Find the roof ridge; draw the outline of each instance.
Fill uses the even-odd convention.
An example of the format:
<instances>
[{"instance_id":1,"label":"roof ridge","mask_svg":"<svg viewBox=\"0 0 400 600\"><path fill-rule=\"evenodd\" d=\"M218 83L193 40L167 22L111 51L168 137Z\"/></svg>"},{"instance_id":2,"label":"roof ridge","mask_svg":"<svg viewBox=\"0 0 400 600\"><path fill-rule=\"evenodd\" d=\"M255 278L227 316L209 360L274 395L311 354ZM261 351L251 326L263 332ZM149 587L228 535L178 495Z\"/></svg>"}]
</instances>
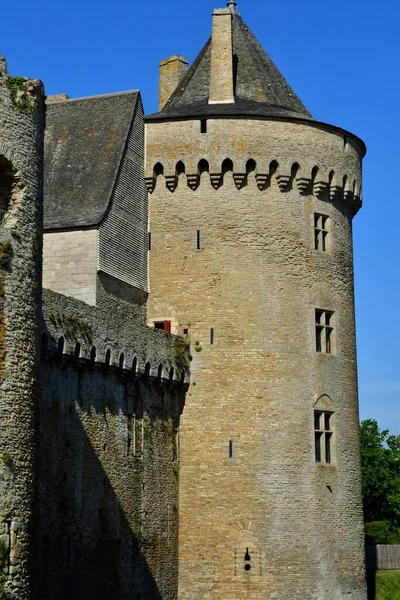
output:
<instances>
[{"instance_id":1,"label":"roof ridge","mask_svg":"<svg viewBox=\"0 0 400 600\"><path fill-rule=\"evenodd\" d=\"M62 104L75 102L82 101L99 99L104 98L109 98L119 96L132 94L134 93L139 94L141 90L137 89L132 89L134 90L129 90L121 92L117 92L105 94L94 95L90 96L86 96L75 98L71 98L63 100L53 101L47 102L47 105Z\"/></svg>"}]
</instances>

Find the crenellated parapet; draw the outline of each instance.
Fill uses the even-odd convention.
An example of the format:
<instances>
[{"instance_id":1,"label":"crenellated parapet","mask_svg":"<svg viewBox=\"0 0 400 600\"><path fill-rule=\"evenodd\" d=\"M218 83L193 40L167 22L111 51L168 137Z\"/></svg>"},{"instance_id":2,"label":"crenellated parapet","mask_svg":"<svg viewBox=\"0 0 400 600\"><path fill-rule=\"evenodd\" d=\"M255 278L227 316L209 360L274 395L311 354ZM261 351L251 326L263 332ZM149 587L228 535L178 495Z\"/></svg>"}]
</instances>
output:
<instances>
[{"instance_id":1,"label":"crenellated parapet","mask_svg":"<svg viewBox=\"0 0 400 600\"><path fill-rule=\"evenodd\" d=\"M43 360L56 360L83 368L87 367L102 370L106 373L112 371L121 376L157 380L161 383L181 384L189 380L190 351L188 342L169 333L135 323L121 315L117 318L108 316L107 312L82 302L56 293L49 290L44 290L44 301L42 343Z\"/></svg>"},{"instance_id":2,"label":"crenellated parapet","mask_svg":"<svg viewBox=\"0 0 400 600\"><path fill-rule=\"evenodd\" d=\"M350 173L339 171L322 169L318 165L310 166L302 166L301 161L291 163L280 163L275 159L266 164L264 160L259 163L252 158L247 160L243 168L242 164L238 165L228 158L222 162L219 169L212 171L209 162L204 157L198 162L196 170L188 171L183 160L177 162L173 171L167 170L160 161L153 166L152 174L146 176L146 184L148 192L152 194L157 186L164 186L172 193L180 186L187 186L193 191L197 190L200 185L209 185L215 190L221 188L228 177L232 178L237 189L241 190L247 186L255 179L256 187L261 192L276 185L282 193L297 190L302 196L313 195L320 199L328 199L332 201L343 199L351 205L353 214L357 212L362 204L362 194L361 183Z\"/></svg>"},{"instance_id":3,"label":"crenellated parapet","mask_svg":"<svg viewBox=\"0 0 400 600\"><path fill-rule=\"evenodd\" d=\"M207 119L205 126L204 120L152 122L149 118L146 125L147 158L145 178L148 191L152 194L157 187L166 187L172 194L180 186L186 186L195 192L200 186L209 185L212 190L220 190L226 183L227 177L232 178L237 189L241 190L253 184L255 193L264 192L274 186L283 193L295 191L304 196L312 195L327 201L345 201L351 205L353 215L359 210L362 201L361 180L361 160L365 153L365 147L362 141L348 132L322 123L278 121L253 119L219 119Z\"/></svg>"}]
</instances>

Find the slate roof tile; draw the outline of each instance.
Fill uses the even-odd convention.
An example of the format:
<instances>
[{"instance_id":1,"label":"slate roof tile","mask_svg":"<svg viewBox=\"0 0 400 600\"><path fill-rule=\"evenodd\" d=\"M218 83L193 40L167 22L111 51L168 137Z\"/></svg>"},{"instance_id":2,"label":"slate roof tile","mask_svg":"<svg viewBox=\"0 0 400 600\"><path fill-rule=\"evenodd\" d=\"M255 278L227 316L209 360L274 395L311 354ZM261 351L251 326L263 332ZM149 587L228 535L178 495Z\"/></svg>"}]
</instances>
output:
<instances>
[{"instance_id":1,"label":"slate roof tile","mask_svg":"<svg viewBox=\"0 0 400 600\"><path fill-rule=\"evenodd\" d=\"M158 113L147 116L148 120L193 116L224 115L249 115L279 117L294 117L312 119L311 115L247 26L237 11L233 10L232 17L234 80L235 104L208 104L210 81L211 37L207 42L163 109Z\"/></svg>"},{"instance_id":2,"label":"slate roof tile","mask_svg":"<svg viewBox=\"0 0 400 600\"><path fill-rule=\"evenodd\" d=\"M78 227L86 227L98 225L107 211L117 176L139 94L137 90L127 92L48 103L47 108L45 141L44 222L44 230Z\"/></svg>"}]
</instances>

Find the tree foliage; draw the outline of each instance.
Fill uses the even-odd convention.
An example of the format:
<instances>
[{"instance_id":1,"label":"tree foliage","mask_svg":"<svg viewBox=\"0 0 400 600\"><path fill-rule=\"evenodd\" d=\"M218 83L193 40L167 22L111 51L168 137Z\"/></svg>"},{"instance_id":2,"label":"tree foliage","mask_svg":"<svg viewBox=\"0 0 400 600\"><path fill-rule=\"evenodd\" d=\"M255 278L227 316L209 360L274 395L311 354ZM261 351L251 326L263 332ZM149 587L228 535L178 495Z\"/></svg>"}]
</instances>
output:
<instances>
[{"instance_id":1,"label":"tree foliage","mask_svg":"<svg viewBox=\"0 0 400 600\"><path fill-rule=\"evenodd\" d=\"M369 419L362 422L360 431L361 441L362 476L362 485L364 516L366 524L367 542L382 543L393 543L399 539L400 515L400 436L390 435L388 430L380 430L376 420Z\"/></svg>"}]
</instances>

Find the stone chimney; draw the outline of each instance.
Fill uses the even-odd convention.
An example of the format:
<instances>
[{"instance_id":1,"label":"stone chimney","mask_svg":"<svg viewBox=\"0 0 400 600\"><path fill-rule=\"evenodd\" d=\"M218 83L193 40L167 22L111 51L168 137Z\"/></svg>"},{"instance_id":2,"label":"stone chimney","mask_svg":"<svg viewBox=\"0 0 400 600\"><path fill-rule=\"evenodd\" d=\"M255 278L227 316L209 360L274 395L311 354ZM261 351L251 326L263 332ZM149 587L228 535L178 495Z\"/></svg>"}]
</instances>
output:
<instances>
[{"instance_id":1,"label":"stone chimney","mask_svg":"<svg viewBox=\"0 0 400 600\"><path fill-rule=\"evenodd\" d=\"M160 62L159 96L159 110L161 111L166 104L168 100L177 87L179 83L188 70L188 62L186 58L178 55L174 55Z\"/></svg>"},{"instance_id":2,"label":"stone chimney","mask_svg":"<svg viewBox=\"0 0 400 600\"><path fill-rule=\"evenodd\" d=\"M223 9L215 9L213 15L212 34L211 57L210 90L209 103L212 104L234 103L233 76L233 56L232 33L232 11L230 7Z\"/></svg>"}]
</instances>

